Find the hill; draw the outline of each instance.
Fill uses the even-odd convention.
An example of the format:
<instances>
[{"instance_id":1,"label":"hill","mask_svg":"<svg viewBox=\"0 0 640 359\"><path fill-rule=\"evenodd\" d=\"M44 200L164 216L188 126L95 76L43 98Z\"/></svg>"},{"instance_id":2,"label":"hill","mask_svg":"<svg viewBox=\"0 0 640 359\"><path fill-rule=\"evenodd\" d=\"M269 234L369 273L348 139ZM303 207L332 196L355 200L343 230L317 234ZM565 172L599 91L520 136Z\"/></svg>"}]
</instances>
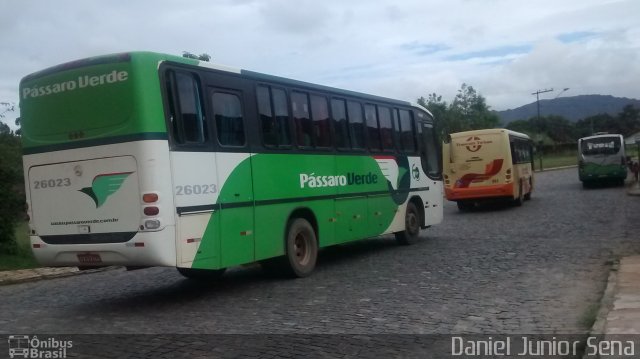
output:
<instances>
[{"instance_id":1,"label":"hill","mask_svg":"<svg viewBox=\"0 0 640 359\"><path fill-rule=\"evenodd\" d=\"M640 109L640 100L627 98L615 97L608 95L579 95L581 96L563 97L555 99L550 99L540 100L540 116L553 115L561 116L573 122L592 116L603 113L607 113L614 116L621 112L626 105L631 104ZM517 108L503 111L496 111L503 125L519 119L525 120L537 116L537 107L535 101L531 103Z\"/></svg>"}]
</instances>

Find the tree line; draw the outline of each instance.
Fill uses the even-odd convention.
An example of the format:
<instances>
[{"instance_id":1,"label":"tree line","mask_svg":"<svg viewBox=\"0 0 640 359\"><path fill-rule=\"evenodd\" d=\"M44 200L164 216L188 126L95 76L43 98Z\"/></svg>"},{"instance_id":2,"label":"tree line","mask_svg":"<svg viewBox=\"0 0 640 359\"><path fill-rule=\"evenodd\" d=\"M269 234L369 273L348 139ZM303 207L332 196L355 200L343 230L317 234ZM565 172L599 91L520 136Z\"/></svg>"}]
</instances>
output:
<instances>
[{"instance_id":1,"label":"tree line","mask_svg":"<svg viewBox=\"0 0 640 359\"><path fill-rule=\"evenodd\" d=\"M19 135L14 132L4 123L0 121L0 253L15 253L17 249L14 231L16 225L25 213L25 198L23 176L21 139Z\"/></svg>"},{"instance_id":2,"label":"tree line","mask_svg":"<svg viewBox=\"0 0 640 359\"><path fill-rule=\"evenodd\" d=\"M640 131L640 109L630 105L626 105L621 112L615 115L605 114L600 114L582 119L576 122L572 122L561 116L550 115L548 116L541 116L539 120L535 117L525 120L519 120L509 123L506 127L512 130L529 134L534 139L542 138L546 145L557 144L576 143L579 138L589 136L598 132L605 132L624 135L622 136L626 137L630 136Z\"/></svg>"},{"instance_id":3,"label":"tree line","mask_svg":"<svg viewBox=\"0 0 640 359\"><path fill-rule=\"evenodd\" d=\"M561 116L551 115L513 121L505 125L501 123L499 117L486 103L486 99L471 86L463 83L453 101L448 103L439 95L435 93L430 94L426 97L421 97L417 100L419 104L425 107L434 115L435 121L434 126L441 140L445 139L448 134L470 130L502 127L527 134L536 142L542 141L543 146L552 148L558 145L569 144L575 144L579 138L588 136L598 132L604 132L620 134L626 137L640 131L640 109L630 105L625 106L621 112L616 115L600 114L573 122Z\"/></svg>"}]
</instances>

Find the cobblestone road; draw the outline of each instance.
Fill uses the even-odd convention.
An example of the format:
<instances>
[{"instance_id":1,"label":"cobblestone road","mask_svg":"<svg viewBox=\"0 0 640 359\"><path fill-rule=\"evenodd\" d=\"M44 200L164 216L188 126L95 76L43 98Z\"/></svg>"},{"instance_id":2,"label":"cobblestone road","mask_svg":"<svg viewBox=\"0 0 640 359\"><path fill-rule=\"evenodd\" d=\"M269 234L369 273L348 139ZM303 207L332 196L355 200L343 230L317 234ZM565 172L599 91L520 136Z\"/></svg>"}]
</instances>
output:
<instances>
[{"instance_id":1,"label":"cobblestone road","mask_svg":"<svg viewBox=\"0 0 640 359\"><path fill-rule=\"evenodd\" d=\"M587 333L605 287L611 263L622 255L640 253L640 199L626 195L624 188L614 187L582 190L575 169L539 173L533 199L519 208L495 206L468 213L459 213L454 203L445 204L445 222L423 232L424 239L414 246L397 246L391 238L377 238L322 251L316 272L310 278L294 280L268 278L256 267L237 269L227 273L221 283L207 285L185 280L172 268L154 268L128 272L121 270L0 287L0 331L6 334L19 333L112 333L285 334L289 333L320 334L535 333Z\"/></svg>"}]
</instances>

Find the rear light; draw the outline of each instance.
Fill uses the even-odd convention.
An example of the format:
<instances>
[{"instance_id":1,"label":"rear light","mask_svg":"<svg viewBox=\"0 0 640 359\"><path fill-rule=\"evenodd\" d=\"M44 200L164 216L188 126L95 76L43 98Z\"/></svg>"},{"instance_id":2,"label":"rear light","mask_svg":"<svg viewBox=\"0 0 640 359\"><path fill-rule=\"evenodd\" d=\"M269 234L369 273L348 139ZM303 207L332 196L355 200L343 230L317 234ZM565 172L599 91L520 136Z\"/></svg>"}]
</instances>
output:
<instances>
[{"instance_id":1,"label":"rear light","mask_svg":"<svg viewBox=\"0 0 640 359\"><path fill-rule=\"evenodd\" d=\"M144 207L144 209L143 211L146 216L154 216L159 214L159 208L154 206L150 206L148 207Z\"/></svg>"},{"instance_id":2,"label":"rear light","mask_svg":"<svg viewBox=\"0 0 640 359\"><path fill-rule=\"evenodd\" d=\"M141 226L141 230L147 229L148 230L154 230L160 228L161 224L160 220L156 219L151 220L145 220L143 226ZM159 199L159 195L156 193L144 193L142 197L143 202L149 204L156 203ZM159 213L159 207L155 205L150 206L143 206L143 212L145 216L157 216Z\"/></svg>"},{"instance_id":3,"label":"rear light","mask_svg":"<svg viewBox=\"0 0 640 359\"><path fill-rule=\"evenodd\" d=\"M145 193L143 196L143 202L146 203L154 203L158 201L159 197L157 193Z\"/></svg>"},{"instance_id":4,"label":"rear light","mask_svg":"<svg viewBox=\"0 0 640 359\"><path fill-rule=\"evenodd\" d=\"M160 221L158 220L146 220L144 223L145 228L148 229L158 229L160 226Z\"/></svg>"}]
</instances>

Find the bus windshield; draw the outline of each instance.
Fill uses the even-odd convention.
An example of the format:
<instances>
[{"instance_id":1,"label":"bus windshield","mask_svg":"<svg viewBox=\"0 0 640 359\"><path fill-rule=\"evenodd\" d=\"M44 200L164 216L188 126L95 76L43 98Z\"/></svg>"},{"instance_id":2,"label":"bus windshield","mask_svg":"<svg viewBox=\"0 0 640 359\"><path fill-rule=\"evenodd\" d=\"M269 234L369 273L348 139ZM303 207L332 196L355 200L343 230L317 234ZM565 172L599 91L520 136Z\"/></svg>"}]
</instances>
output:
<instances>
[{"instance_id":1,"label":"bus windshield","mask_svg":"<svg viewBox=\"0 0 640 359\"><path fill-rule=\"evenodd\" d=\"M600 155L598 154L608 155L615 154L619 152L621 147L621 142L619 137L601 137L595 138L582 140L581 145L581 152L585 155Z\"/></svg>"}]
</instances>

